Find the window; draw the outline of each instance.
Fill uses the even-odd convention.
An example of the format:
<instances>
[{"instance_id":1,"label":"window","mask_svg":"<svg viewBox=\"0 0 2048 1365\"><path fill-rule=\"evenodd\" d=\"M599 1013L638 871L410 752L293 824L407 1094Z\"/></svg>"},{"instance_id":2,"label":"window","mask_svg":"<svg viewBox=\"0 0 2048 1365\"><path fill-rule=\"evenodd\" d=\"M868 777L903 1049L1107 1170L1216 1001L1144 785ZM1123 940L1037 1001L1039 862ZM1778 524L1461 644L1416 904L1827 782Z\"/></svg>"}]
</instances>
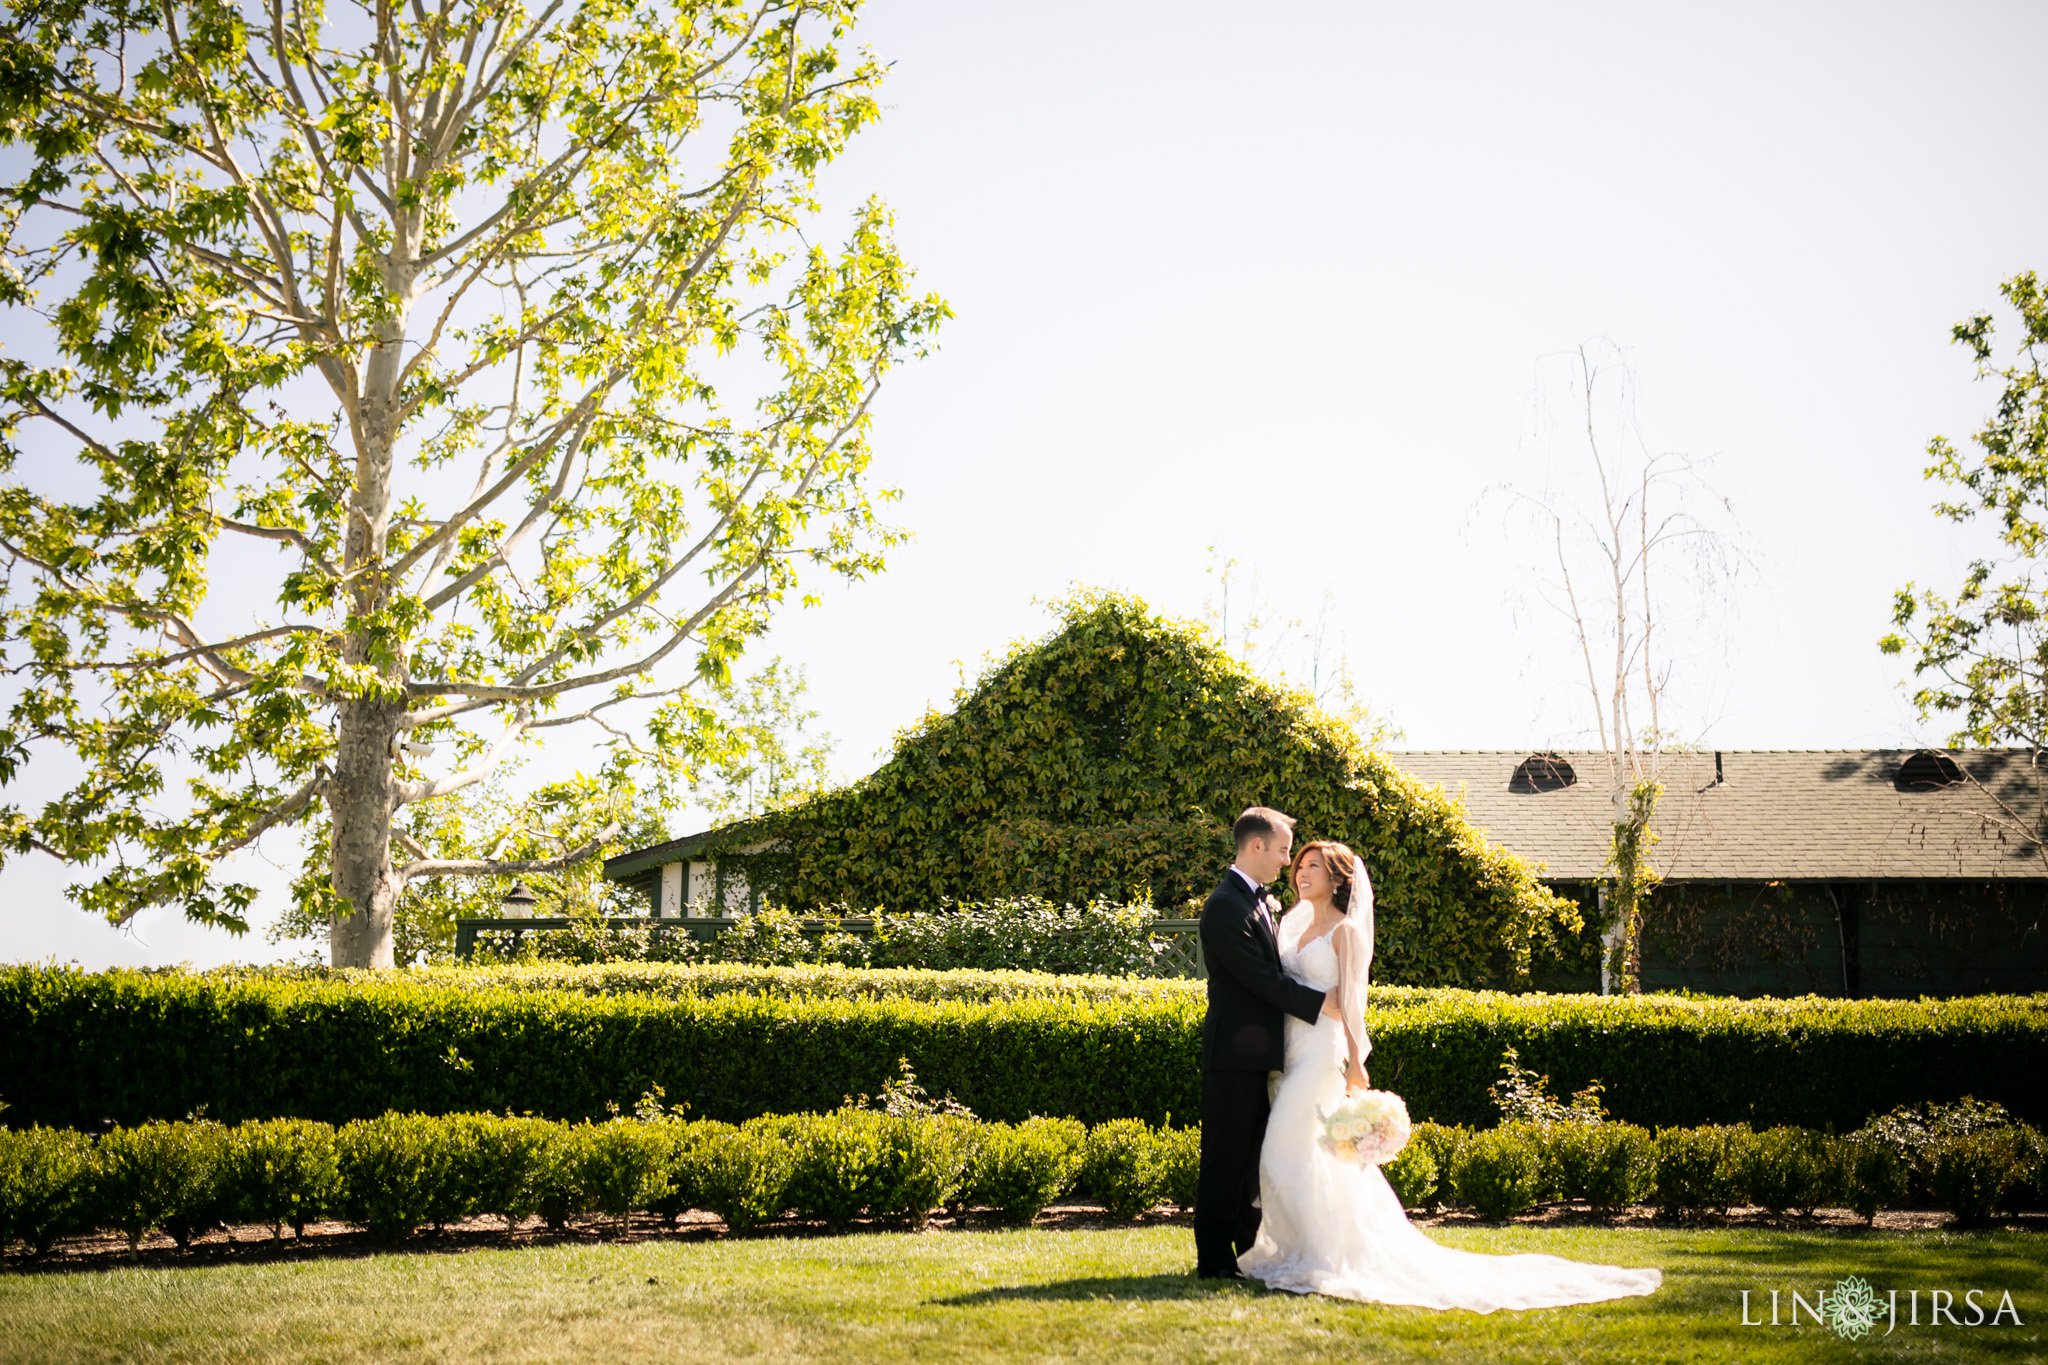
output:
<instances>
[{"instance_id":1,"label":"window","mask_svg":"<svg viewBox=\"0 0 2048 1365\"><path fill-rule=\"evenodd\" d=\"M1576 774L1568 762L1553 752L1545 751L1531 754L1516 767L1509 783L1510 792L1526 794L1553 791L1573 785L1576 781Z\"/></svg>"},{"instance_id":2,"label":"window","mask_svg":"<svg viewBox=\"0 0 2048 1365\"><path fill-rule=\"evenodd\" d=\"M1895 778L1894 787L1901 792L1915 792L1936 790L1963 782L1963 775L1957 764L1947 754L1932 750L1919 750L1907 757L1901 764Z\"/></svg>"}]
</instances>

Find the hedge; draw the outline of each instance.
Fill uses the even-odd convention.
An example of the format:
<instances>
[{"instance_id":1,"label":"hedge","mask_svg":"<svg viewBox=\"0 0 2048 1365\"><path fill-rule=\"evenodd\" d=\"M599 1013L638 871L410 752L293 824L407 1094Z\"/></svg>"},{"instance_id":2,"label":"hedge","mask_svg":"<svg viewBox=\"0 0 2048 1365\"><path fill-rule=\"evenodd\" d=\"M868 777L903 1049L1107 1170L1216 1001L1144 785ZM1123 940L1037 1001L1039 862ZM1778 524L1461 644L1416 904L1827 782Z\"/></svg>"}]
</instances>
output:
<instances>
[{"instance_id":1,"label":"hedge","mask_svg":"<svg viewBox=\"0 0 2048 1365\"><path fill-rule=\"evenodd\" d=\"M553 1228L600 1217L619 1227L635 1212L675 1220L688 1209L706 1209L740 1231L786 1215L842 1225L861 1215L921 1225L938 1209L986 1208L1008 1223L1027 1224L1057 1197L1082 1194L1123 1219L1192 1201L1200 1133L1117 1120L1092 1129L1062 1118L1001 1125L941 1114L892 1115L860 1109L760 1118L741 1126L662 1115L573 1124L487 1115L387 1114L343 1125L155 1123L111 1131L96 1142L61 1128L0 1129L0 1251L43 1252L62 1236L119 1230L133 1248L153 1231L169 1232L180 1246L230 1221L286 1225L339 1217L388 1242L472 1216L503 1218L508 1231L537 1213ZM1741 1203L1807 1209L1846 1203L1868 1213L1897 1203L1903 1187L1863 1159L1884 1144L1785 1128L1756 1133L1740 1126L1651 1131L1624 1124L1507 1124L1477 1132L1425 1124L1387 1174L1407 1206L1454 1200L1498 1220L1553 1200L1585 1200L1607 1209L1649 1198L1664 1215L1688 1215ZM2012 1125L1933 1138L1912 1155L1932 1173L1938 1202L1965 1225L2043 1203L2044 1142L2038 1129Z\"/></svg>"},{"instance_id":2,"label":"hedge","mask_svg":"<svg viewBox=\"0 0 2048 1365\"><path fill-rule=\"evenodd\" d=\"M1063 906L1028 896L901 912L865 911L863 932L850 932L841 916L828 914L814 924L773 905L741 916L705 943L682 931L686 923L582 919L564 928L519 930L519 921L498 920L484 926L475 946L478 960L508 962L727 964L791 967L823 964L857 968L948 970L1023 969L1040 972L1162 977L1178 974L1173 942L1153 931L1159 915L1151 905L1102 902Z\"/></svg>"},{"instance_id":3,"label":"hedge","mask_svg":"<svg viewBox=\"0 0 2048 1365\"><path fill-rule=\"evenodd\" d=\"M468 988L492 986L521 991L558 990L594 995L644 994L672 998L750 994L792 998L954 1000L982 1003L1026 999L1204 999L1206 983L1192 978L1053 973L1048 971L854 967L839 965L765 965L730 963L601 962L597 963L517 962L470 965L438 965L407 968L403 975L407 982ZM389 974L358 969L302 968L220 969L215 976L374 981L391 979ZM1387 988L1404 994L1418 988Z\"/></svg>"},{"instance_id":4,"label":"hedge","mask_svg":"<svg viewBox=\"0 0 2048 1365\"><path fill-rule=\"evenodd\" d=\"M1205 1000L1207 983L1197 978L1064 973L1013 969L862 968L835 964L766 965L745 963L512 961L413 966L399 972L314 966L223 967L195 973L185 969L139 969L142 975L196 975L218 982L396 983L474 989L493 987L519 991L564 991L588 995L650 995L670 999L740 994L786 998L946 1000L986 1003L1016 1000ZM1381 1006L1469 998L1473 993L1453 988L1374 985L1374 1001Z\"/></svg>"},{"instance_id":5,"label":"hedge","mask_svg":"<svg viewBox=\"0 0 2048 1365\"><path fill-rule=\"evenodd\" d=\"M1200 997L1024 998L986 1004L947 1000L787 998L745 993L669 998L379 981L11 967L0 972L0 1092L16 1121L80 1128L202 1113L226 1121L287 1116L339 1122L399 1109L423 1112L510 1111L564 1119L597 1118L658 1088L696 1117L737 1121L772 1112L823 1111L893 1075L907 1057L926 1086L996 1120L1055 1114L1093 1123L1130 1116L1155 1124L1198 1112ZM1370 1009L1374 1080L1403 1094L1415 1118L1478 1126L1495 1117L1487 1091L1507 1047L1568 1090L1600 1079L1612 1116L1653 1127L1728 1122L1847 1130L1896 1105L1976 1094L2036 1124L2048 1119L2040 1061L2048 1054L2048 996L1910 1002L1535 996L1437 991Z\"/></svg>"}]
</instances>

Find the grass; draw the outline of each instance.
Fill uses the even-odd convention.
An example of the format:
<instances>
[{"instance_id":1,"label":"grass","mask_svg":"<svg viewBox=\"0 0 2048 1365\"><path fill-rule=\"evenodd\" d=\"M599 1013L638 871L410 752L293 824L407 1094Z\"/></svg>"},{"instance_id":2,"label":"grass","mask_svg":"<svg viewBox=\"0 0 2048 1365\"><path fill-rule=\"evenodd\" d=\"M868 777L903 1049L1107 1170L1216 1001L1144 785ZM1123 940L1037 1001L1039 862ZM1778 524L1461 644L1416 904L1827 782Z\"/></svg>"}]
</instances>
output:
<instances>
[{"instance_id":1,"label":"grass","mask_svg":"<svg viewBox=\"0 0 2048 1365\"><path fill-rule=\"evenodd\" d=\"M1185 1275L1193 1248L1185 1225L1103 1229L948 1232L549 1245L177 1267L138 1266L0 1276L0 1360L551 1360L577 1357L877 1361L922 1359L1639 1361L1694 1360L2036 1360L2048 1355L2048 1295L2042 1286L2048 1234L2007 1230L1973 1233L1505 1226L1432 1229L1439 1241L1479 1252L1538 1250L1582 1259L1663 1267L1667 1280L1657 1295L1597 1305L1488 1316L1355 1304L1198 1282ZM1879 1289L1929 1289L2011 1291L2024 1326L1910 1327L1851 1343L1807 1319L1796 1328L1742 1326L1740 1290L1752 1289L1753 1317L1767 1313L1770 1289L1808 1295L1854 1273Z\"/></svg>"}]
</instances>

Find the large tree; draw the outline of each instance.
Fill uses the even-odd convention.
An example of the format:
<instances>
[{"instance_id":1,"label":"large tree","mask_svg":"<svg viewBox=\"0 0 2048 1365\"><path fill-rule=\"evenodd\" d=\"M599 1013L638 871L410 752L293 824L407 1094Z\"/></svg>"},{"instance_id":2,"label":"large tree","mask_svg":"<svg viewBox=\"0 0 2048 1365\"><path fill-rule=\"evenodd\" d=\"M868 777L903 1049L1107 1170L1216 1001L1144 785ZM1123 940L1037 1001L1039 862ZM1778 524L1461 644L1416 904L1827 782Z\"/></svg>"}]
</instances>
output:
<instances>
[{"instance_id":1,"label":"large tree","mask_svg":"<svg viewBox=\"0 0 2048 1365\"><path fill-rule=\"evenodd\" d=\"M2038 751L2048 748L2048 588L2041 563L2048 554L2048 382L2041 365L2048 346L2048 294L2033 271L2005 280L1999 289L2018 317L2017 335L2009 364L1995 360L1995 318L1981 313L1951 329L1954 340L1970 349L1979 376L2001 386L1994 410L1967 453L1942 436L1930 441L1925 476L1949 490L1934 510L1959 524L1985 517L1994 525L1999 549L1971 563L1953 597L1909 583L1893 595L1894 630L1879 642L1886 654L1910 654L1919 683L1913 697L1922 719L1948 715L1956 726L1949 741L1956 745L2019 745ZM2038 820L2029 817L2020 824L2039 842Z\"/></svg>"},{"instance_id":2,"label":"large tree","mask_svg":"<svg viewBox=\"0 0 2048 1365\"><path fill-rule=\"evenodd\" d=\"M638 784L686 782L723 738L705 698L806 571L855 577L877 569L893 534L877 517L867 432L878 384L894 363L923 351L946 306L913 292L883 205L867 202L836 249L811 240L816 175L877 112L878 61L841 53L859 0L551 3L531 11L512 0L328 7L289 0L165 4L22 0L0 22L0 136L19 171L0 196L7 353L0 355L0 648L17 692L0 743L0 783L42 767L70 785L38 810L0 809L6 857L40 849L82 869L73 897L118 923L155 903L240 930L253 890L230 882L220 860L282 826L327 830L321 888L336 965L390 965L394 899L415 878L550 870L590 854L608 832L544 858L434 857L393 817L471 786L549 729L587 725L595 746L579 780L594 801Z\"/></svg>"}]
</instances>

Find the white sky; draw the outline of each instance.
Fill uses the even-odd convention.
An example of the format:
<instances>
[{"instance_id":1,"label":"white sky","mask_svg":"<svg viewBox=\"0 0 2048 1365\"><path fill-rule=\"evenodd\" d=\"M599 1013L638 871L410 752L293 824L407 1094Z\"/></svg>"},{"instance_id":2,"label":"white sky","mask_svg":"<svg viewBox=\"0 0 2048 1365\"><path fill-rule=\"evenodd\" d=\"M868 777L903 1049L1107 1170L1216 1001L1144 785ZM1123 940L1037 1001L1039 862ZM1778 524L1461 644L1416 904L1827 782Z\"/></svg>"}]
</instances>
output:
<instances>
[{"instance_id":1,"label":"white sky","mask_svg":"<svg viewBox=\"0 0 2048 1365\"><path fill-rule=\"evenodd\" d=\"M879 405L877 474L906 492L893 517L916 534L885 575L787 619L765 649L805 665L843 776L869 771L890 739L991 651L1048 628L1042 602L1079 583L1123 589L1180 615L1202 613L1209 546L1240 559L1277 609L1312 616L1327 589L1363 696L1403 727L1405 747L1509 747L1583 739L1588 725L1556 619L1513 609L1546 550L1479 499L1501 481L1541 485L1554 452L1536 437L1531 408L1555 384L1558 354L1597 337L1619 344L1633 365L1640 427L1650 449L1709 456L1758 564L1753 586L1672 686L1689 734L1723 748L1893 745L1934 739L1899 689L1906 667L1877 653L1894 589L1909 580L1952 588L1977 541L1931 514L1923 447L1937 432L1963 443L1993 403L1948 328L1996 303L1999 280L2047 264L2048 177L2039 175L2048 8L2037 4L1294 4L1265 18L1241 5L873 0L861 37L894 63L883 118L828 175L835 211L874 191L892 203L907 256L958 311L937 358L897 373ZM123 935L63 902L61 869L25 862L0 873L0 958L105 964L276 958L260 930L240 940L150 911Z\"/></svg>"}]
</instances>

